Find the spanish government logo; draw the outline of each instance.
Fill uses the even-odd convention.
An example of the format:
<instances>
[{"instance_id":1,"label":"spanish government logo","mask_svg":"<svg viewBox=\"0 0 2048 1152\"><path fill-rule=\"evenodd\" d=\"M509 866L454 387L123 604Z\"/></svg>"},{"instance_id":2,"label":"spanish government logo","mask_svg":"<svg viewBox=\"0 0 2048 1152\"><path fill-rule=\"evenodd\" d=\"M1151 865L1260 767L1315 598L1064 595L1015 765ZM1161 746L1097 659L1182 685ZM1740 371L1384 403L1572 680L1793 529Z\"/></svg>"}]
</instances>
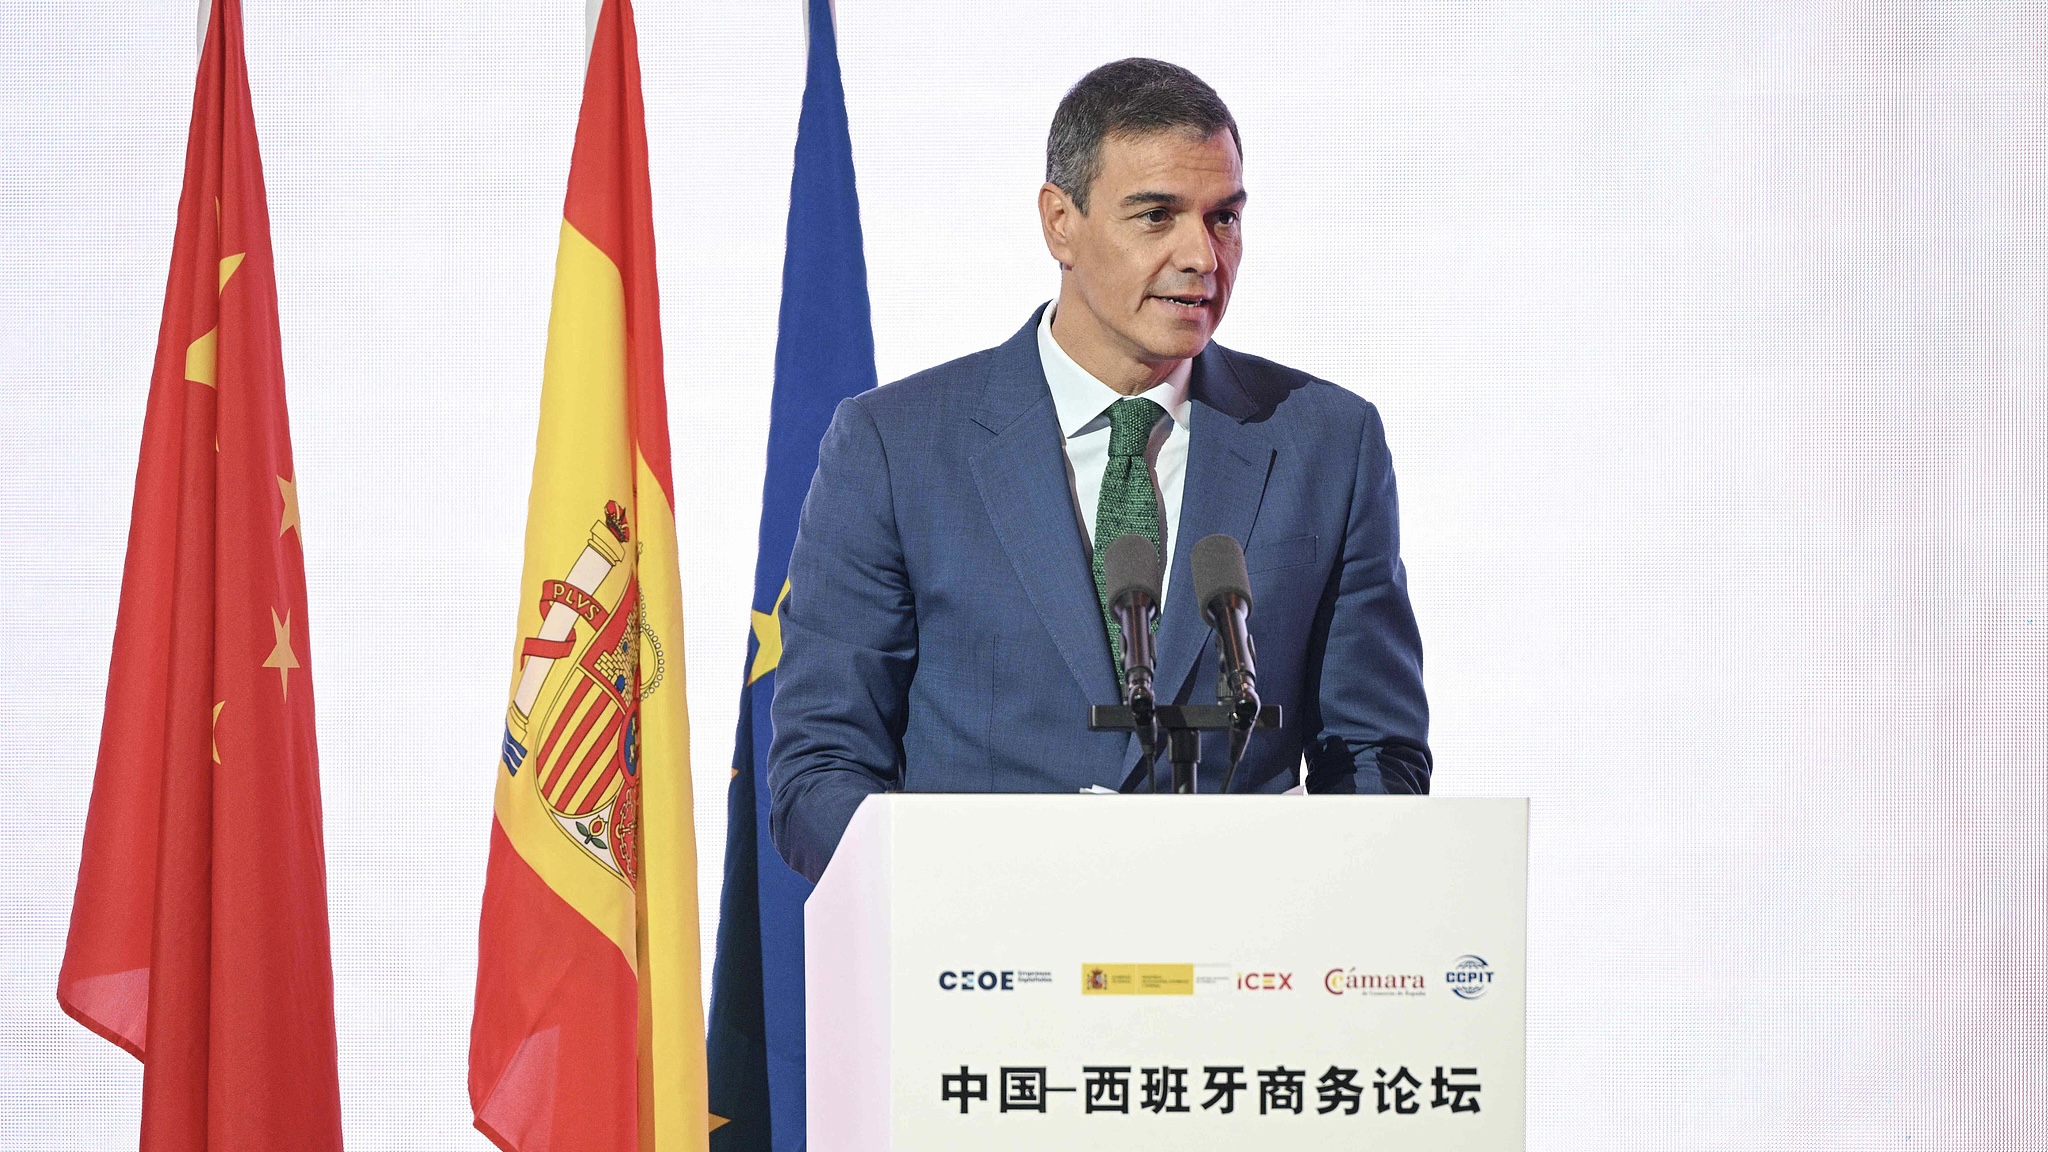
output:
<instances>
[{"instance_id":1,"label":"spanish government logo","mask_svg":"<svg viewBox=\"0 0 2048 1152\"><path fill-rule=\"evenodd\" d=\"M1457 997L1467 1000L1477 999L1484 995L1493 982L1494 972L1483 958L1470 954L1465 954L1457 958L1446 972L1445 981Z\"/></svg>"},{"instance_id":2,"label":"spanish government logo","mask_svg":"<svg viewBox=\"0 0 2048 1152\"><path fill-rule=\"evenodd\" d=\"M1193 995L1196 987L1196 966L1191 964L1084 964L1081 971L1083 996L1107 995Z\"/></svg>"},{"instance_id":3,"label":"spanish government logo","mask_svg":"<svg viewBox=\"0 0 2048 1152\"><path fill-rule=\"evenodd\" d=\"M638 731L640 703L659 688L666 666L660 642L639 614L637 581L627 549L636 549L623 507L608 501L603 519L594 525L586 546L564 578L542 580L539 591L542 622L537 635L523 639L521 673L509 709L501 765L515 777L525 775L559 830L583 851L628 885L637 884Z\"/></svg>"}]
</instances>

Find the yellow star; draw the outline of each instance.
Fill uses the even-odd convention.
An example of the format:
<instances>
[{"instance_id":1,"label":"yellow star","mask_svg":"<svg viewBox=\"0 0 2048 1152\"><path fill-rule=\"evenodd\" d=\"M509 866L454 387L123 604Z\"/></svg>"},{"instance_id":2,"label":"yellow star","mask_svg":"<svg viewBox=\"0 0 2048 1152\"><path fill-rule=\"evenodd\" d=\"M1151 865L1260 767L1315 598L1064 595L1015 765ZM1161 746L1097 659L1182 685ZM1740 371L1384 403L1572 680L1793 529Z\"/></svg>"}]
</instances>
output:
<instances>
[{"instance_id":1,"label":"yellow star","mask_svg":"<svg viewBox=\"0 0 2048 1152\"><path fill-rule=\"evenodd\" d=\"M295 482L278 476L277 480L283 503L279 532L280 538L286 531L301 528Z\"/></svg>"},{"instance_id":2,"label":"yellow star","mask_svg":"<svg viewBox=\"0 0 2048 1152\"><path fill-rule=\"evenodd\" d=\"M226 701L220 701L214 707L212 717L213 728L215 732L212 749L212 758L215 763L222 763L217 744L217 728L220 715L225 706Z\"/></svg>"},{"instance_id":3,"label":"yellow star","mask_svg":"<svg viewBox=\"0 0 2048 1152\"><path fill-rule=\"evenodd\" d=\"M186 356L186 377L188 381L200 383L209 387L217 387L217 357L218 327L216 326L191 343Z\"/></svg>"},{"instance_id":4,"label":"yellow star","mask_svg":"<svg viewBox=\"0 0 2048 1152\"><path fill-rule=\"evenodd\" d=\"M217 387L218 324L190 344L186 358L186 377L189 381L203 384L210 387ZM224 292L225 285L244 260L246 253L238 253L221 258L219 262L219 291Z\"/></svg>"},{"instance_id":5,"label":"yellow star","mask_svg":"<svg viewBox=\"0 0 2048 1152\"><path fill-rule=\"evenodd\" d=\"M280 621L274 609L272 610L275 647L262 666L277 668L280 673L281 689L288 700L288 670L301 667L290 645L290 611Z\"/></svg>"},{"instance_id":6,"label":"yellow star","mask_svg":"<svg viewBox=\"0 0 2048 1152\"><path fill-rule=\"evenodd\" d=\"M778 608L790 592L790 583L786 580L770 613L751 612L753 630L758 642L756 655L747 682L751 684L778 667L782 650Z\"/></svg>"}]
</instances>

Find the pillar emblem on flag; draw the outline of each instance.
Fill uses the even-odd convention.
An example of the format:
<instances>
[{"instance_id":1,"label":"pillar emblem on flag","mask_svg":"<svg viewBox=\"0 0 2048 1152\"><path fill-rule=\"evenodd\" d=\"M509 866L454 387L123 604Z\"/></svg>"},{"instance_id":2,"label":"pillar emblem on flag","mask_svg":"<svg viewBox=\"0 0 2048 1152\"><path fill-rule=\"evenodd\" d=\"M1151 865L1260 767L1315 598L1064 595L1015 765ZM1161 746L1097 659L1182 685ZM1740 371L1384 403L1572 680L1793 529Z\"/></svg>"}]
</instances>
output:
<instances>
[{"instance_id":1,"label":"pillar emblem on flag","mask_svg":"<svg viewBox=\"0 0 2048 1152\"><path fill-rule=\"evenodd\" d=\"M501 765L512 776L525 774L559 831L630 887L638 881L638 757L639 702L660 684L661 644L641 616L632 556L638 553L625 510L617 501L609 501L580 555L563 578L542 580L537 590L541 619L539 632L522 640L520 676L509 709ZM642 682L642 645L655 665L651 681Z\"/></svg>"}]
</instances>

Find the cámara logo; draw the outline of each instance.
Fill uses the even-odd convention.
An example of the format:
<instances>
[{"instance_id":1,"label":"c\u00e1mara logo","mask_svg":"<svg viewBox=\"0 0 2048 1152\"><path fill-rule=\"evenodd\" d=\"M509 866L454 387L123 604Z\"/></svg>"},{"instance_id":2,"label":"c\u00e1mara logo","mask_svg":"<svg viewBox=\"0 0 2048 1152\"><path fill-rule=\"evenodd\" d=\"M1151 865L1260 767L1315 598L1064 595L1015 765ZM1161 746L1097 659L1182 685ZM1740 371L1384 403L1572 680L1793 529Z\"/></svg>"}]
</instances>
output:
<instances>
[{"instance_id":1,"label":"c\u00e1mara logo","mask_svg":"<svg viewBox=\"0 0 2048 1152\"><path fill-rule=\"evenodd\" d=\"M1450 969L1446 971L1444 981L1457 997L1467 1000L1477 999L1484 995L1493 982L1494 972L1483 958L1470 954L1459 956Z\"/></svg>"},{"instance_id":2,"label":"c\u00e1mara logo","mask_svg":"<svg viewBox=\"0 0 2048 1152\"><path fill-rule=\"evenodd\" d=\"M1354 994L1372 996L1420 996L1426 993L1426 977L1419 973L1398 974L1362 972L1356 968L1334 968L1327 971L1323 980L1324 988L1332 995Z\"/></svg>"}]
</instances>

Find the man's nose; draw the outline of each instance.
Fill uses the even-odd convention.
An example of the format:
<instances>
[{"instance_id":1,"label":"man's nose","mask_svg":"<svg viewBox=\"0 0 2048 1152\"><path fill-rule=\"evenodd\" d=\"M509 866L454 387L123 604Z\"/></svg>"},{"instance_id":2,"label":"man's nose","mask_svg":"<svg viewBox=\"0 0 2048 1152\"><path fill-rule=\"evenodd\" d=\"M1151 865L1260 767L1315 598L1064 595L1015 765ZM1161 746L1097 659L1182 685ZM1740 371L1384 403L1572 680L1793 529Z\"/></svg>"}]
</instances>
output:
<instances>
[{"instance_id":1,"label":"man's nose","mask_svg":"<svg viewBox=\"0 0 2048 1152\"><path fill-rule=\"evenodd\" d=\"M1184 220L1176 235L1175 265L1178 271L1207 277L1217 269L1219 262L1215 248L1215 241L1204 220L1190 214Z\"/></svg>"}]
</instances>

